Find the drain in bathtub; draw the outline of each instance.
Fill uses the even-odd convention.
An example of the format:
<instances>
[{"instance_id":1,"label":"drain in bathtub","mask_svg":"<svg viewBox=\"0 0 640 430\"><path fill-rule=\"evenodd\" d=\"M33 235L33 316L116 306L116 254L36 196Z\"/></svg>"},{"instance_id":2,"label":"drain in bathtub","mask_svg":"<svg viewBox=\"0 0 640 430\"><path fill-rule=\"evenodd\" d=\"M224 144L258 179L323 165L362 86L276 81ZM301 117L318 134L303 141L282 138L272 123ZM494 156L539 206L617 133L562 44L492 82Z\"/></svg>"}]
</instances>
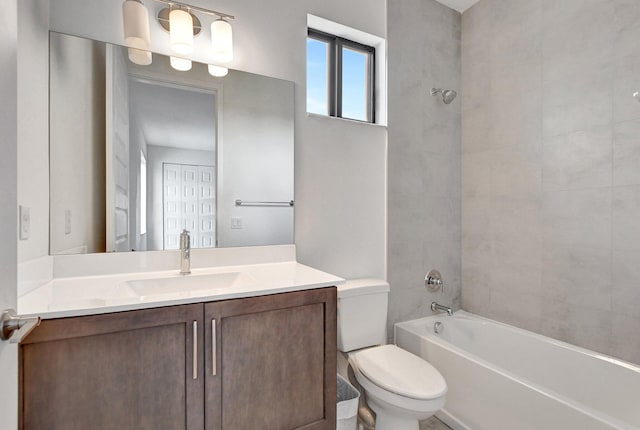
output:
<instances>
[{"instance_id":1,"label":"drain in bathtub","mask_svg":"<svg viewBox=\"0 0 640 430\"><path fill-rule=\"evenodd\" d=\"M442 322L438 321L439 322L435 322L433 328L435 334L439 334L444 330L444 326Z\"/></svg>"}]
</instances>

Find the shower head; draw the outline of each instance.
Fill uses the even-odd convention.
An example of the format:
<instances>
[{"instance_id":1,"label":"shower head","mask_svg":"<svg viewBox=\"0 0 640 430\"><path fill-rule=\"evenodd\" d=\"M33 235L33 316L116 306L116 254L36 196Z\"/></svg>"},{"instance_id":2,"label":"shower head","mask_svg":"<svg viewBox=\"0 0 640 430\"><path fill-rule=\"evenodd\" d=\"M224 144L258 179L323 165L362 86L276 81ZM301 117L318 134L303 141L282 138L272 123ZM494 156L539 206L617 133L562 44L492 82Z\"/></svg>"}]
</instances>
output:
<instances>
[{"instance_id":1,"label":"shower head","mask_svg":"<svg viewBox=\"0 0 640 430\"><path fill-rule=\"evenodd\" d=\"M442 95L443 102L446 104L450 104L456 97L457 96L457 92L453 90L445 90L437 88L432 88L431 91L431 95L434 96L440 94Z\"/></svg>"}]
</instances>

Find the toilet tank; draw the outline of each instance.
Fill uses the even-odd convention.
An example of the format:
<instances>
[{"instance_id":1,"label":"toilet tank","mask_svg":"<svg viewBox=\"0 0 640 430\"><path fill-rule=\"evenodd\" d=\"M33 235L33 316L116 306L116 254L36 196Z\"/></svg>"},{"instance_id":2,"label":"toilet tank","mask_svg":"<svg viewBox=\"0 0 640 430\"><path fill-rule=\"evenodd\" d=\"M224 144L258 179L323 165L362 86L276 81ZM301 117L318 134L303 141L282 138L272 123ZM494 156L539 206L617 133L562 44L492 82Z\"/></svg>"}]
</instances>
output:
<instances>
[{"instance_id":1,"label":"toilet tank","mask_svg":"<svg viewBox=\"0 0 640 430\"><path fill-rule=\"evenodd\" d=\"M337 327L338 347L340 351L346 352L371 346L386 344L386 334L389 285L386 281L375 279L358 279L348 281L344 284L337 287Z\"/></svg>"}]
</instances>

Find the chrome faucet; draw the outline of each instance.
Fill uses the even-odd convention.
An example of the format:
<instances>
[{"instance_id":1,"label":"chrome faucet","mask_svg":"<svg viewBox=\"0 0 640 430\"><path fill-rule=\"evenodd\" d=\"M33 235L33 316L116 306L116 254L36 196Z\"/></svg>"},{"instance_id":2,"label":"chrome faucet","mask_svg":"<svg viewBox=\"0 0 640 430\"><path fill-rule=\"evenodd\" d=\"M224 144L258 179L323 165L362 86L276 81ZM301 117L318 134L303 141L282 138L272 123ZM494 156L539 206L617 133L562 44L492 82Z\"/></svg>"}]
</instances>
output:
<instances>
[{"instance_id":1,"label":"chrome faucet","mask_svg":"<svg viewBox=\"0 0 640 430\"><path fill-rule=\"evenodd\" d=\"M453 314L453 310L449 307L441 305L436 302L432 302L431 305L431 309L433 312L440 311L445 312L450 316L454 315Z\"/></svg>"},{"instance_id":2,"label":"chrome faucet","mask_svg":"<svg viewBox=\"0 0 640 430\"><path fill-rule=\"evenodd\" d=\"M180 274L185 275L191 273L190 268L190 252L191 248L190 243L190 235L188 230L184 229L180 235L180 260L181 258Z\"/></svg>"}]
</instances>

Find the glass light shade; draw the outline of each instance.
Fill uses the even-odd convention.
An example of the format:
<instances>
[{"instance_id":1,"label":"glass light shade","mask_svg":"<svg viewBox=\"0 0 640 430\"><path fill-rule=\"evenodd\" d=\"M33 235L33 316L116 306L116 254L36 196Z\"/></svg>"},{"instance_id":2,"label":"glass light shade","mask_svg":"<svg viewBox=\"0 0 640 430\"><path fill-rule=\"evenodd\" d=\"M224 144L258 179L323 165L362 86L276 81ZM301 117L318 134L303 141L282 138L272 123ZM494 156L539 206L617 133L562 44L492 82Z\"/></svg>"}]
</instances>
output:
<instances>
[{"instance_id":1,"label":"glass light shade","mask_svg":"<svg viewBox=\"0 0 640 430\"><path fill-rule=\"evenodd\" d=\"M193 52L194 39L193 30L193 20L191 15L186 10L176 9L171 11L169 15L170 39L171 49L178 54L187 55Z\"/></svg>"},{"instance_id":2,"label":"glass light shade","mask_svg":"<svg viewBox=\"0 0 640 430\"><path fill-rule=\"evenodd\" d=\"M133 48L128 48L128 54L129 60L136 64L145 66L152 64L152 53L149 51Z\"/></svg>"},{"instance_id":3,"label":"glass light shade","mask_svg":"<svg viewBox=\"0 0 640 430\"><path fill-rule=\"evenodd\" d=\"M187 71L191 69L192 67L192 61L188 59L185 59L171 56L170 59L170 63L172 68L179 71Z\"/></svg>"},{"instance_id":4,"label":"glass light shade","mask_svg":"<svg viewBox=\"0 0 640 430\"><path fill-rule=\"evenodd\" d=\"M215 77L223 77L227 75L228 73L228 68L214 65L208 65L208 70L209 74Z\"/></svg>"},{"instance_id":5,"label":"glass light shade","mask_svg":"<svg viewBox=\"0 0 640 430\"><path fill-rule=\"evenodd\" d=\"M228 22L222 19L218 19L211 24L212 49L214 61L224 63L229 62L233 60L233 44L232 27Z\"/></svg>"},{"instance_id":6,"label":"glass light shade","mask_svg":"<svg viewBox=\"0 0 640 430\"><path fill-rule=\"evenodd\" d=\"M129 53L130 60L137 64L146 65L151 64L151 52L143 53L150 50L150 30L149 25L148 10L141 2L134 0L126 0L123 4L123 21L125 45L130 48Z\"/></svg>"}]
</instances>

